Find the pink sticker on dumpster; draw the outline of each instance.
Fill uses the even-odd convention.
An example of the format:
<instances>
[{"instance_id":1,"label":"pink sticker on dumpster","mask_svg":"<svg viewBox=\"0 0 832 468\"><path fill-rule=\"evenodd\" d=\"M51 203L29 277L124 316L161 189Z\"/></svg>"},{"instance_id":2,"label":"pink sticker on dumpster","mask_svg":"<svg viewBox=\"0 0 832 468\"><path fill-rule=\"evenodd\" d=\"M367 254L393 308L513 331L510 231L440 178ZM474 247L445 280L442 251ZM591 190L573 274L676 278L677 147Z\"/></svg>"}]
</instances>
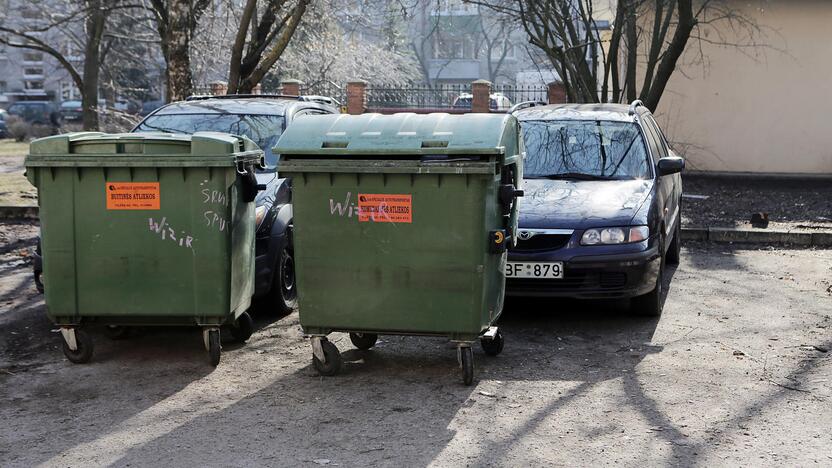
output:
<instances>
[{"instance_id":1,"label":"pink sticker on dumpster","mask_svg":"<svg viewBox=\"0 0 832 468\"><path fill-rule=\"evenodd\" d=\"M402 223L412 223L412 195L408 194L359 194L358 197L359 222L379 222Z\"/></svg>"}]
</instances>

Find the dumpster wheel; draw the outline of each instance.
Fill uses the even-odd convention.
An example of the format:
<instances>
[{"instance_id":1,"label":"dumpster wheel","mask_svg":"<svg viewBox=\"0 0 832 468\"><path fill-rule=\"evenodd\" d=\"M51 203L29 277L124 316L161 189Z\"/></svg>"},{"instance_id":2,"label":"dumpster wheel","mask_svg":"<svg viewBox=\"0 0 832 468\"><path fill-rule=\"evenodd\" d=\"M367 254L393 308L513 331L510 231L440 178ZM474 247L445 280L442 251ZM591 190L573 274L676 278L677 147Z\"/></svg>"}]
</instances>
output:
<instances>
[{"instance_id":1,"label":"dumpster wheel","mask_svg":"<svg viewBox=\"0 0 832 468\"><path fill-rule=\"evenodd\" d=\"M351 341L355 347L361 350L368 350L373 347L376 343L379 335L372 333L360 333L350 332L349 335Z\"/></svg>"},{"instance_id":2,"label":"dumpster wheel","mask_svg":"<svg viewBox=\"0 0 832 468\"><path fill-rule=\"evenodd\" d=\"M247 312L243 312L232 325L230 331L235 340L244 344L252 335L254 330L254 324L251 315Z\"/></svg>"},{"instance_id":3,"label":"dumpster wheel","mask_svg":"<svg viewBox=\"0 0 832 468\"><path fill-rule=\"evenodd\" d=\"M480 343L482 348L486 355L491 356L496 356L500 354L503 350L504 344L504 340L501 332L497 331L493 337L491 338L484 337L480 339Z\"/></svg>"},{"instance_id":4,"label":"dumpster wheel","mask_svg":"<svg viewBox=\"0 0 832 468\"><path fill-rule=\"evenodd\" d=\"M339 371L342 363L342 359L338 348L324 337L313 337L313 340L318 339L320 343L321 350L324 356L325 362L323 362L313 353L313 365L319 373L324 376L331 376L336 375ZM313 351L315 345L313 341Z\"/></svg>"},{"instance_id":5,"label":"dumpster wheel","mask_svg":"<svg viewBox=\"0 0 832 468\"><path fill-rule=\"evenodd\" d=\"M210 364L215 367L219 364L221 355L221 339L220 330L217 328L211 328L204 331L207 335L206 340L206 346L208 350Z\"/></svg>"},{"instance_id":6,"label":"dumpster wheel","mask_svg":"<svg viewBox=\"0 0 832 468\"><path fill-rule=\"evenodd\" d=\"M67 331L67 333L74 333L74 345L72 345L67 341L66 334L63 343L63 352L69 361L77 364L81 364L89 362L93 353L93 341L89 334L82 330L76 328ZM73 351L72 347L76 348Z\"/></svg>"},{"instance_id":7,"label":"dumpster wheel","mask_svg":"<svg viewBox=\"0 0 832 468\"><path fill-rule=\"evenodd\" d=\"M473 365L473 354L471 346L466 345L458 347L459 353L459 358L462 369L463 377L463 383L467 386L472 385L474 372Z\"/></svg>"}]
</instances>

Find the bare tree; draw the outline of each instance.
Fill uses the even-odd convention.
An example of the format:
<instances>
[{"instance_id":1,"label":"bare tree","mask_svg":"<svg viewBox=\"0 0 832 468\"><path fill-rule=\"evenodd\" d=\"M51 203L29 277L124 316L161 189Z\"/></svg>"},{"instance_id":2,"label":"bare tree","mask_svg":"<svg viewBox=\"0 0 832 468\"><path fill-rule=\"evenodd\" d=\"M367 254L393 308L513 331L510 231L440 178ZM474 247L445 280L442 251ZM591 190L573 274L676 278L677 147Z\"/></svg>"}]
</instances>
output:
<instances>
[{"instance_id":1,"label":"bare tree","mask_svg":"<svg viewBox=\"0 0 832 468\"><path fill-rule=\"evenodd\" d=\"M82 99L82 110L83 128L87 130L97 130L99 126L97 109L98 105L98 94L102 49L102 40L110 15L117 10L137 7L117 0L85 0L76 2L53 3L48 6L39 2L29 7L34 12L38 12L30 22L21 17L15 18L4 17L0 24L1 42L11 47L38 51L53 57L67 72L80 92ZM61 45L71 37L67 31L83 30L81 45L84 60L80 68L73 62L70 51Z\"/></svg>"},{"instance_id":2,"label":"bare tree","mask_svg":"<svg viewBox=\"0 0 832 468\"><path fill-rule=\"evenodd\" d=\"M338 15L337 7L326 2L314 2L285 53L281 58L279 68L272 74L282 78L299 78L310 88L314 89L327 83L342 84L355 78L391 85L412 82L420 73L416 63L406 44L393 29L398 26L388 23L383 13L383 5L379 6L381 17L368 21L369 17L357 15L353 17L341 16L337 22L331 20Z\"/></svg>"},{"instance_id":3,"label":"bare tree","mask_svg":"<svg viewBox=\"0 0 832 468\"><path fill-rule=\"evenodd\" d=\"M264 77L283 54L299 25L310 0L267 0L262 10L262 14L258 14L257 0L246 0L232 50L228 81L228 93L249 93Z\"/></svg>"},{"instance_id":4,"label":"bare tree","mask_svg":"<svg viewBox=\"0 0 832 468\"><path fill-rule=\"evenodd\" d=\"M192 94L193 88L193 80L190 61L191 41L200 18L210 4L210 0L150 0L150 4L155 14L156 25L160 40L161 49L167 66L165 71L166 77L166 97L168 101L182 100Z\"/></svg>"},{"instance_id":5,"label":"bare tree","mask_svg":"<svg viewBox=\"0 0 832 468\"><path fill-rule=\"evenodd\" d=\"M682 55L688 47L691 40L703 40L699 30L706 24L713 27L744 28L750 37L757 37L763 31L758 25L731 7L728 0L622 0L616 2L606 0L464 0L516 18L528 36L529 42L544 52L563 82L569 100L575 102L618 102L640 98L649 109L655 110ZM607 36L600 33L600 27L605 18L611 19L612 32Z\"/></svg>"}]
</instances>

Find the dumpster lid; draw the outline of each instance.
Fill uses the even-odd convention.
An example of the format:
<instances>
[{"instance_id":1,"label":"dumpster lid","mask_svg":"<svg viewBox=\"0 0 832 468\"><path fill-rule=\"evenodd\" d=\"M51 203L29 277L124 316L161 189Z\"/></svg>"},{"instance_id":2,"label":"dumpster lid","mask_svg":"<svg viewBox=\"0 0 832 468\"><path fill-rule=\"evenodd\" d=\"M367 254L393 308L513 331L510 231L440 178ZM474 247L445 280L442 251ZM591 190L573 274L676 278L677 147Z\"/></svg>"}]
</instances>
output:
<instances>
[{"instance_id":1,"label":"dumpster lid","mask_svg":"<svg viewBox=\"0 0 832 468\"><path fill-rule=\"evenodd\" d=\"M445 113L420 114L402 113L387 115L372 113L359 115L322 115L306 116L295 120L283 133L275 148L275 152L284 155L346 155L385 156L393 154L403 155L462 154L506 154L506 146L513 147L513 142L504 141L512 133L505 131L507 126L513 126L516 135L516 118L507 114L473 114L453 115Z\"/></svg>"},{"instance_id":2,"label":"dumpster lid","mask_svg":"<svg viewBox=\"0 0 832 468\"><path fill-rule=\"evenodd\" d=\"M230 166L238 162L249 160L255 161L262 160L262 153L254 142L246 137L214 132L199 132L192 134L136 133L109 134L97 132L78 132L42 138L31 142L26 162L26 166L38 166L67 165L80 166L101 164L106 165L157 165L161 166L182 165Z\"/></svg>"}]
</instances>

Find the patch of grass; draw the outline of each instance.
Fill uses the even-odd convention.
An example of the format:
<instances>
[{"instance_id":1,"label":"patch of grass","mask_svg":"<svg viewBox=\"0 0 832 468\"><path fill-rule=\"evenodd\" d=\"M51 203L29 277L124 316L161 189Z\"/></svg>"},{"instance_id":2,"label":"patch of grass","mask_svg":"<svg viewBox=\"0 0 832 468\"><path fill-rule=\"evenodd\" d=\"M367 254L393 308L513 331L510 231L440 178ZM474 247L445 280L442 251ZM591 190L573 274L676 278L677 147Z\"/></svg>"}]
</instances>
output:
<instances>
[{"instance_id":1,"label":"patch of grass","mask_svg":"<svg viewBox=\"0 0 832 468\"><path fill-rule=\"evenodd\" d=\"M18 157L23 158L28 152L29 144L25 142L17 142L12 139L2 139L0 142L0 157Z\"/></svg>"},{"instance_id":2,"label":"patch of grass","mask_svg":"<svg viewBox=\"0 0 832 468\"><path fill-rule=\"evenodd\" d=\"M33 187L22 173L17 172L15 173L0 173L0 206L33 206L37 205L37 190Z\"/></svg>"}]
</instances>

